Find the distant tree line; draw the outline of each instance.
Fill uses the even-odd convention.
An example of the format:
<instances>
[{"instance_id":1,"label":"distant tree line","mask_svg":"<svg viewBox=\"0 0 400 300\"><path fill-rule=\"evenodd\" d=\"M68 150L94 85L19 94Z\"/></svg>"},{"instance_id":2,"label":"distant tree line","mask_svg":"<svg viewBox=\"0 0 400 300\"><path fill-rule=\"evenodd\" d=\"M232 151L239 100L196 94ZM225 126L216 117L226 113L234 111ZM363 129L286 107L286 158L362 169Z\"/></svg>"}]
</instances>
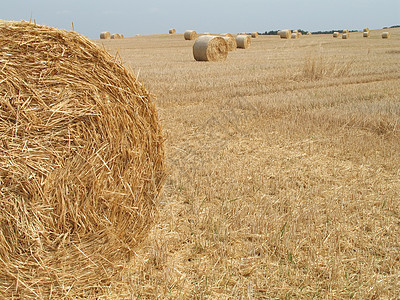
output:
<instances>
[{"instance_id":1,"label":"distant tree line","mask_svg":"<svg viewBox=\"0 0 400 300\"><path fill-rule=\"evenodd\" d=\"M332 34L335 32L341 32L344 30L342 29L335 29L337 30L321 31L316 31L310 32L313 34ZM273 30L269 31L265 31L264 33L258 33L261 35L278 35L278 31L280 30ZM399 28L400 26L400 25L392 25L394 26L387 27L383 27L383 29L392 28ZM309 32L301 29L298 29L298 32L300 32L304 35L308 33ZM349 30L349 32L356 32L360 30L358 30Z\"/></svg>"}]
</instances>

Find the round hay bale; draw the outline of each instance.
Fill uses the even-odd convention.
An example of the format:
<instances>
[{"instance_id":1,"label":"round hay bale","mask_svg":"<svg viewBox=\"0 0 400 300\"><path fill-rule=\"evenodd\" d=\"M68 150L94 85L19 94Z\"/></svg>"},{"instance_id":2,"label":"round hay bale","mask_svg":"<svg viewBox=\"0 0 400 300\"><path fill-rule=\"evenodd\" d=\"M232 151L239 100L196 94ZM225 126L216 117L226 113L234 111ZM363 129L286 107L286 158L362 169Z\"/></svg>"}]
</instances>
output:
<instances>
[{"instance_id":1,"label":"round hay bale","mask_svg":"<svg viewBox=\"0 0 400 300\"><path fill-rule=\"evenodd\" d=\"M342 34L349 34L349 30L347 29L346 29L342 31Z\"/></svg>"},{"instance_id":2,"label":"round hay bale","mask_svg":"<svg viewBox=\"0 0 400 300\"><path fill-rule=\"evenodd\" d=\"M385 39L391 38L390 37L390 32L383 32L382 34L382 38Z\"/></svg>"},{"instance_id":3,"label":"round hay bale","mask_svg":"<svg viewBox=\"0 0 400 300\"><path fill-rule=\"evenodd\" d=\"M222 61L226 59L228 54L228 47L227 43L223 37L217 36L204 35L198 38L195 42L193 46L193 54L196 61Z\"/></svg>"},{"instance_id":4,"label":"round hay bale","mask_svg":"<svg viewBox=\"0 0 400 300\"><path fill-rule=\"evenodd\" d=\"M232 34L228 33L219 34L222 36L233 37L234 39L234 36Z\"/></svg>"},{"instance_id":5,"label":"round hay bale","mask_svg":"<svg viewBox=\"0 0 400 300\"><path fill-rule=\"evenodd\" d=\"M197 38L197 34L196 31L192 30L188 30L184 32L184 39L187 40L195 40Z\"/></svg>"},{"instance_id":6,"label":"round hay bale","mask_svg":"<svg viewBox=\"0 0 400 300\"><path fill-rule=\"evenodd\" d=\"M342 39L348 39L349 38L349 34L347 33L343 33L342 35Z\"/></svg>"},{"instance_id":7,"label":"round hay bale","mask_svg":"<svg viewBox=\"0 0 400 300\"><path fill-rule=\"evenodd\" d=\"M237 46L236 39L233 37L227 36L223 36L224 40L227 42L228 50L228 51L232 51L236 50Z\"/></svg>"},{"instance_id":8,"label":"round hay bale","mask_svg":"<svg viewBox=\"0 0 400 300\"><path fill-rule=\"evenodd\" d=\"M338 32L334 32L333 35L334 38L336 38L340 36L340 33Z\"/></svg>"},{"instance_id":9,"label":"round hay bale","mask_svg":"<svg viewBox=\"0 0 400 300\"><path fill-rule=\"evenodd\" d=\"M365 28L364 27L363 32L369 32L370 31L369 28Z\"/></svg>"},{"instance_id":10,"label":"round hay bale","mask_svg":"<svg viewBox=\"0 0 400 300\"><path fill-rule=\"evenodd\" d=\"M293 39L297 39L298 38L298 34L294 32L291 34L291 38Z\"/></svg>"},{"instance_id":11,"label":"round hay bale","mask_svg":"<svg viewBox=\"0 0 400 300\"><path fill-rule=\"evenodd\" d=\"M291 37L291 31L287 29L283 30L278 31L278 35L279 35L281 39L290 39Z\"/></svg>"},{"instance_id":12,"label":"round hay bale","mask_svg":"<svg viewBox=\"0 0 400 300\"><path fill-rule=\"evenodd\" d=\"M111 36L110 32L105 31L107 32L101 32L100 35L100 39L110 39L111 37Z\"/></svg>"},{"instance_id":13,"label":"round hay bale","mask_svg":"<svg viewBox=\"0 0 400 300\"><path fill-rule=\"evenodd\" d=\"M370 32L368 31L364 31L363 33L363 37L369 37L370 36Z\"/></svg>"},{"instance_id":14,"label":"round hay bale","mask_svg":"<svg viewBox=\"0 0 400 300\"><path fill-rule=\"evenodd\" d=\"M111 34L111 39L121 39L121 35L117 33L116 33L112 35Z\"/></svg>"},{"instance_id":15,"label":"round hay bale","mask_svg":"<svg viewBox=\"0 0 400 300\"><path fill-rule=\"evenodd\" d=\"M240 48L245 49L249 48L251 44L251 40L249 36L247 35L238 35L236 38L237 48Z\"/></svg>"},{"instance_id":16,"label":"round hay bale","mask_svg":"<svg viewBox=\"0 0 400 300\"><path fill-rule=\"evenodd\" d=\"M0 87L0 194L0 296L9 299L99 299L108 298L106 287L122 281L122 270L155 222L156 208L155 202L164 180L164 140L152 96L129 70L108 53L78 33L24 22L17 22L9 25L0 25L0 58L3 63Z\"/></svg>"},{"instance_id":17,"label":"round hay bale","mask_svg":"<svg viewBox=\"0 0 400 300\"><path fill-rule=\"evenodd\" d=\"M171 29L169 29L169 34L175 34L176 32L177 31L173 28Z\"/></svg>"},{"instance_id":18,"label":"round hay bale","mask_svg":"<svg viewBox=\"0 0 400 300\"><path fill-rule=\"evenodd\" d=\"M251 35L252 38L257 38L259 34L257 33L259 32L252 32Z\"/></svg>"}]
</instances>

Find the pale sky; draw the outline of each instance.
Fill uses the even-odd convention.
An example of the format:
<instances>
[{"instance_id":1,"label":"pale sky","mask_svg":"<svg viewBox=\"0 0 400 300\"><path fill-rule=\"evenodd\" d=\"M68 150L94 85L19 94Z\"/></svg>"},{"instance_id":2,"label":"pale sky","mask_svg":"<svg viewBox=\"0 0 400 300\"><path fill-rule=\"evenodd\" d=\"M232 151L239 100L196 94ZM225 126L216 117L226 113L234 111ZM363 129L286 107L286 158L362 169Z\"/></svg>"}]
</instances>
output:
<instances>
[{"instance_id":1,"label":"pale sky","mask_svg":"<svg viewBox=\"0 0 400 300\"><path fill-rule=\"evenodd\" d=\"M127 36L133 36L137 34L151 34L168 33L169 28L174 28L179 32L183 32L188 29L204 32L220 33L225 32L235 33L242 32L262 32L281 29L302 29L306 31L311 31L341 29L362 29L366 27L373 29L379 29L386 26L400 25L400 0L249 0L245 1L231 0L203 0L199 1L185 0L143 0L139 1L119 0L70 0L66 1L48 0L5 0L0 11L0 19L7 20L28 20L32 17L37 23L69 30L73 21L75 30L91 38L98 38L100 32L121 33Z\"/></svg>"}]
</instances>

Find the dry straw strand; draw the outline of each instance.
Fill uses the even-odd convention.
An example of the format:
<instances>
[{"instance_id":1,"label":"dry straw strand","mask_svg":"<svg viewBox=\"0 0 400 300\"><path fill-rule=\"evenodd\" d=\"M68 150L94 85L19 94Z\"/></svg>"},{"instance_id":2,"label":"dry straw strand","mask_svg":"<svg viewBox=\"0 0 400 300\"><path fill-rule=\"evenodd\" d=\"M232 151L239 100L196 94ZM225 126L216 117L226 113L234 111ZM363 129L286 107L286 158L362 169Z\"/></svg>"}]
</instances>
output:
<instances>
[{"instance_id":1,"label":"dry straw strand","mask_svg":"<svg viewBox=\"0 0 400 300\"><path fill-rule=\"evenodd\" d=\"M130 71L109 54L80 34L25 22L15 22L0 25L0 56L2 80L0 84L0 176L2 200L0 204L0 294L7 299L48 299L107 298L104 288L112 282L119 282L124 265L147 235L156 217L156 200L164 180L164 140L152 97Z\"/></svg>"},{"instance_id":2,"label":"dry straw strand","mask_svg":"<svg viewBox=\"0 0 400 300\"><path fill-rule=\"evenodd\" d=\"M226 59L228 54L228 47L227 43L223 37L217 36L205 35L198 38L195 42L193 46L193 54L196 61L222 61Z\"/></svg>"},{"instance_id":3,"label":"dry straw strand","mask_svg":"<svg viewBox=\"0 0 400 300\"><path fill-rule=\"evenodd\" d=\"M197 37L197 32L193 30L186 30L184 33L184 39L187 40L195 40Z\"/></svg>"},{"instance_id":4,"label":"dry straw strand","mask_svg":"<svg viewBox=\"0 0 400 300\"><path fill-rule=\"evenodd\" d=\"M251 38L247 35L238 35L236 38L237 48L239 48L246 49L250 47L251 43Z\"/></svg>"}]
</instances>

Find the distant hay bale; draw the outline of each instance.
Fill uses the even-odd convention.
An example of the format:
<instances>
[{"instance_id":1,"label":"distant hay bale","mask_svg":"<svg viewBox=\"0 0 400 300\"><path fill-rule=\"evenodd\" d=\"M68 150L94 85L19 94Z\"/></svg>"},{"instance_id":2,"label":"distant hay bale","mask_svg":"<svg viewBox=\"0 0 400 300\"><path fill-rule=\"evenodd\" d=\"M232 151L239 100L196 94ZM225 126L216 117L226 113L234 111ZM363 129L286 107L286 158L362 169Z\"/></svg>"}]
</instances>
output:
<instances>
[{"instance_id":1,"label":"distant hay bale","mask_svg":"<svg viewBox=\"0 0 400 300\"><path fill-rule=\"evenodd\" d=\"M3 63L0 85L0 183L1 187L0 232L0 294L2 299L108 299L107 286L122 283L122 270L148 234L155 221L156 211L155 202L164 180L164 141L155 106L151 96L133 74L112 56L79 33L23 22L0 24L0 59Z\"/></svg>"},{"instance_id":2,"label":"distant hay bale","mask_svg":"<svg viewBox=\"0 0 400 300\"><path fill-rule=\"evenodd\" d=\"M197 38L197 34L196 31L192 30L186 30L184 33L184 39L187 40L193 40Z\"/></svg>"},{"instance_id":3,"label":"distant hay bale","mask_svg":"<svg viewBox=\"0 0 400 300\"><path fill-rule=\"evenodd\" d=\"M176 33L176 29L172 28L170 29L169 30L169 34L175 34Z\"/></svg>"},{"instance_id":4,"label":"distant hay bale","mask_svg":"<svg viewBox=\"0 0 400 300\"><path fill-rule=\"evenodd\" d=\"M363 37L369 37L370 36L370 32L368 31L369 32L365 31L363 33Z\"/></svg>"},{"instance_id":5,"label":"distant hay bale","mask_svg":"<svg viewBox=\"0 0 400 300\"><path fill-rule=\"evenodd\" d=\"M291 31L287 29L283 30L278 31L278 35L279 35L281 39L290 39L291 37Z\"/></svg>"},{"instance_id":6,"label":"distant hay bale","mask_svg":"<svg viewBox=\"0 0 400 300\"><path fill-rule=\"evenodd\" d=\"M312 32L307 32L307 35L312 35Z\"/></svg>"},{"instance_id":7,"label":"distant hay bale","mask_svg":"<svg viewBox=\"0 0 400 300\"><path fill-rule=\"evenodd\" d=\"M111 37L111 36L110 32L106 31L105 32L101 32L100 35L100 39L110 39Z\"/></svg>"},{"instance_id":8,"label":"distant hay bale","mask_svg":"<svg viewBox=\"0 0 400 300\"><path fill-rule=\"evenodd\" d=\"M228 33L223 33L219 35L223 36L234 37L232 34Z\"/></svg>"},{"instance_id":9,"label":"distant hay bale","mask_svg":"<svg viewBox=\"0 0 400 300\"><path fill-rule=\"evenodd\" d=\"M236 39L234 37L228 36L223 36L224 40L227 42L228 50L228 51L232 51L236 50L237 46Z\"/></svg>"},{"instance_id":10,"label":"distant hay bale","mask_svg":"<svg viewBox=\"0 0 400 300\"><path fill-rule=\"evenodd\" d=\"M196 39L196 40L193 46L193 54L196 61L222 61L226 59L228 54L228 47L227 43L223 37L217 36L205 35Z\"/></svg>"},{"instance_id":11,"label":"distant hay bale","mask_svg":"<svg viewBox=\"0 0 400 300\"><path fill-rule=\"evenodd\" d=\"M340 33L338 32L334 32L333 35L334 38L336 38L340 36Z\"/></svg>"},{"instance_id":12,"label":"distant hay bale","mask_svg":"<svg viewBox=\"0 0 400 300\"><path fill-rule=\"evenodd\" d=\"M390 32L383 32L382 34L382 38L385 39L391 38L390 37Z\"/></svg>"},{"instance_id":13,"label":"distant hay bale","mask_svg":"<svg viewBox=\"0 0 400 300\"><path fill-rule=\"evenodd\" d=\"M349 30L347 29L346 29L342 31L342 34L349 34Z\"/></svg>"},{"instance_id":14,"label":"distant hay bale","mask_svg":"<svg viewBox=\"0 0 400 300\"><path fill-rule=\"evenodd\" d=\"M257 33L259 32L252 32L251 37L253 38L257 38L259 34Z\"/></svg>"},{"instance_id":15,"label":"distant hay bale","mask_svg":"<svg viewBox=\"0 0 400 300\"><path fill-rule=\"evenodd\" d=\"M370 31L369 28L365 28L364 27L363 32L369 32Z\"/></svg>"},{"instance_id":16,"label":"distant hay bale","mask_svg":"<svg viewBox=\"0 0 400 300\"><path fill-rule=\"evenodd\" d=\"M247 35L238 35L236 38L237 49L238 48L246 49L249 48L251 44L251 40L249 36Z\"/></svg>"},{"instance_id":17,"label":"distant hay bale","mask_svg":"<svg viewBox=\"0 0 400 300\"><path fill-rule=\"evenodd\" d=\"M342 39L348 39L349 38L349 34L347 33L343 33L342 35Z\"/></svg>"},{"instance_id":18,"label":"distant hay bale","mask_svg":"<svg viewBox=\"0 0 400 300\"><path fill-rule=\"evenodd\" d=\"M122 34L120 34L120 38L123 39L124 39L124 35Z\"/></svg>"},{"instance_id":19,"label":"distant hay bale","mask_svg":"<svg viewBox=\"0 0 400 300\"><path fill-rule=\"evenodd\" d=\"M111 39L121 39L121 35L117 33L116 33L112 35L111 34Z\"/></svg>"},{"instance_id":20,"label":"distant hay bale","mask_svg":"<svg viewBox=\"0 0 400 300\"><path fill-rule=\"evenodd\" d=\"M296 39L299 38L299 34L295 32L292 32L291 37L292 39Z\"/></svg>"}]
</instances>

